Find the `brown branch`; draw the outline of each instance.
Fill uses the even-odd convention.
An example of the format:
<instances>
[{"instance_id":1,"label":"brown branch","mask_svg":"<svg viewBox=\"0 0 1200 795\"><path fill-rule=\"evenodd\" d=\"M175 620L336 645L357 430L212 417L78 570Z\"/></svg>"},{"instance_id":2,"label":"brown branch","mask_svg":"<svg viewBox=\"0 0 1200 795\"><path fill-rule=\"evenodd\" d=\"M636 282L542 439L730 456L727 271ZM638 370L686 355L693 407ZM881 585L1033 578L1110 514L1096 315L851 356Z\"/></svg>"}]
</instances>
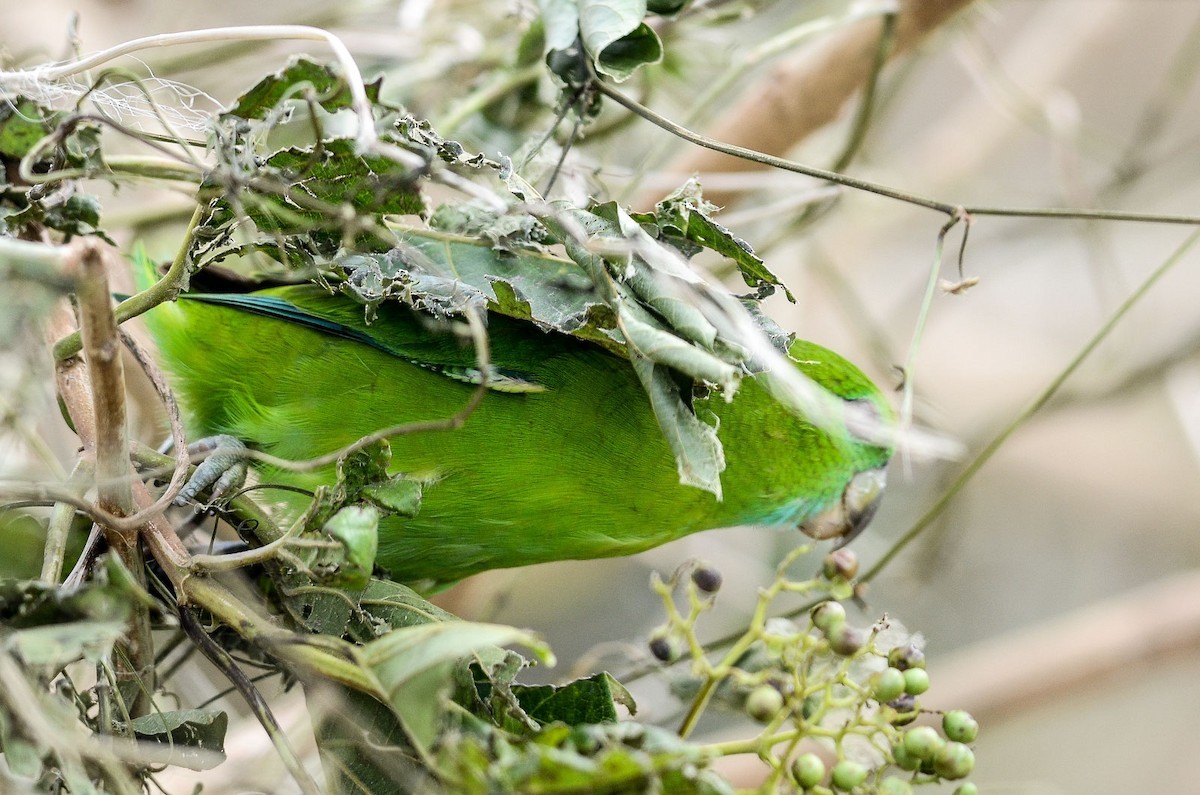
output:
<instances>
[{"instance_id":1,"label":"brown branch","mask_svg":"<svg viewBox=\"0 0 1200 795\"><path fill-rule=\"evenodd\" d=\"M131 487L134 478L129 456L125 399L125 384L116 325L106 271L106 249L95 239L82 239L71 246L68 256L79 276L77 292L84 356L56 362L56 378L59 394L81 440L85 457L95 461L99 508L115 516L127 516L135 509ZM149 613L144 605L135 605L126 634L124 654L117 657L117 680L131 716L136 717L149 711L150 697L154 690L154 659ZM124 529L107 525L101 527L107 542L143 590L147 585L137 529ZM57 323L69 322L64 314L58 316Z\"/></svg>"},{"instance_id":2,"label":"brown branch","mask_svg":"<svg viewBox=\"0 0 1200 795\"><path fill-rule=\"evenodd\" d=\"M819 48L807 50L777 65L757 86L750 89L739 104L724 115L725 123L707 134L712 138L779 157L810 134L836 119L847 102L871 79L880 35L880 19L866 19L847 28ZM967 5L972 0L901 0L891 58L911 49ZM742 172L764 168L731 156L707 150L693 151L668 168L674 173ZM718 205L726 205L737 196L731 191L709 190L704 197ZM634 206L650 206L662 196L641 196Z\"/></svg>"}]
</instances>

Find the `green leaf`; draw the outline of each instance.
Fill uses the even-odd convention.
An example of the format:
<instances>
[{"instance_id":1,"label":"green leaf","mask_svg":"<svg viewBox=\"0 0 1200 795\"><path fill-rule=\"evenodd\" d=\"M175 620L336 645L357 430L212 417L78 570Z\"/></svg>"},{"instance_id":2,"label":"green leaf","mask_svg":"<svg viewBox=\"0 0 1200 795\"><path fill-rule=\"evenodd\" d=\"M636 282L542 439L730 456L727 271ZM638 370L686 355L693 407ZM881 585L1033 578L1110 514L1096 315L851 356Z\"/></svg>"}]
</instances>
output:
<instances>
[{"instance_id":1,"label":"green leaf","mask_svg":"<svg viewBox=\"0 0 1200 795\"><path fill-rule=\"evenodd\" d=\"M524 711L535 720L544 725L558 721L571 726L579 725L616 722L619 718L616 708L617 702L625 706L632 712L637 712L631 693L608 673L602 672L588 678L576 680L562 686L530 686L516 685L512 689Z\"/></svg>"},{"instance_id":2,"label":"green leaf","mask_svg":"<svg viewBox=\"0 0 1200 795\"><path fill-rule=\"evenodd\" d=\"M321 210L302 203L305 197L323 205L346 205L360 215L415 214L424 211L424 202L415 185L415 176L403 166L383 157L357 155L353 140L339 139L327 142L319 148L291 148L280 151L268 158L262 170L264 176L287 186L287 193L261 194L280 209L278 215L269 214L270 205L257 205L258 214L250 213L262 231L286 234L332 232L338 228L332 223L337 219L327 217ZM335 246L343 241L339 230L333 240ZM369 242L371 237L362 232L362 242Z\"/></svg>"},{"instance_id":3,"label":"green leaf","mask_svg":"<svg viewBox=\"0 0 1200 795\"><path fill-rule=\"evenodd\" d=\"M426 624L460 621L457 617L429 602L412 589L404 585L388 580L374 578L359 597L358 603L360 610L348 627L349 636L362 644L381 637L394 630Z\"/></svg>"},{"instance_id":4,"label":"green leaf","mask_svg":"<svg viewBox=\"0 0 1200 795\"><path fill-rule=\"evenodd\" d=\"M628 78L642 66L662 61L663 51L661 40L651 27L643 23L636 26L631 32L607 45L600 52L595 60L596 70L620 82Z\"/></svg>"},{"instance_id":5,"label":"green leaf","mask_svg":"<svg viewBox=\"0 0 1200 795\"><path fill-rule=\"evenodd\" d=\"M523 250L540 251L549 239L543 226L530 214L510 211L499 214L492 208L469 203L446 203L439 206L429 220L430 226L436 230L459 236L488 241L494 250L508 252Z\"/></svg>"},{"instance_id":6,"label":"green leaf","mask_svg":"<svg viewBox=\"0 0 1200 795\"><path fill-rule=\"evenodd\" d=\"M209 770L225 760L224 741L228 725L228 717L225 712L213 710L181 710L153 713L133 719L128 725L137 740L164 745L168 752L162 756L152 755L156 764L177 765L194 770Z\"/></svg>"},{"instance_id":7,"label":"green leaf","mask_svg":"<svg viewBox=\"0 0 1200 795\"><path fill-rule=\"evenodd\" d=\"M17 164L53 129L62 122L63 114L22 97L0 101L0 160L5 167L0 177L0 234L18 235L22 231L35 231L44 226L70 236L97 235L112 245L116 245L100 228L99 201L96 197L79 191L74 182L51 182L32 192L26 184L8 184L7 178L17 179ZM57 144L39 149L40 158L32 166L33 171L43 173L64 168L79 169L91 174L104 173L105 167L100 148L100 130L93 122L81 121L74 124Z\"/></svg>"},{"instance_id":8,"label":"green leaf","mask_svg":"<svg viewBox=\"0 0 1200 795\"><path fill-rule=\"evenodd\" d=\"M356 251L382 252L396 245L382 224L382 216L423 213L425 205L417 183L418 175L392 160L374 155L359 156L351 139L333 139L316 146L285 148L254 164L254 173L246 177L250 187L239 194L237 209L224 195L224 189L218 183L206 183L204 191L217 194L208 217L198 230L191 256L203 266L248 249L264 251L290 268L311 268L315 262L330 259L344 246ZM238 221L239 208L253 221L258 232L250 244L228 242Z\"/></svg>"},{"instance_id":9,"label":"green leaf","mask_svg":"<svg viewBox=\"0 0 1200 795\"><path fill-rule=\"evenodd\" d=\"M794 296L766 266L763 260L756 255L748 242L735 236L727 229L713 220L712 215L717 208L703 199L699 181L694 177L657 204L654 213L632 214L635 220L654 229L660 239L669 241L682 248L682 242L686 241L713 251L730 260L737 268L747 285L758 289L760 298L770 295L776 287L782 287L789 301L795 302Z\"/></svg>"},{"instance_id":10,"label":"green leaf","mask_svg":"<svg viewBox=\"0 0 1200 795\"><path fill-rule=\"evenodd\" d=\"M444 778L455 782L457 792L471 795L498 792L547 793L577 793L588 792L621 793L655 792L676 795L732 795L734 788L705 766L709 758L702 748L682 740L668 730L631 723L610 723L571 727L554 723L528 739L508 737L496 732L464 736L461 741L441 750L437 762Z\"/></svg>"},{"instance_id":11,"label":"green leaf","mask_svg":"<svg viewBox=\"0 0 1200 795\"><path fill-rule=\"evenodd\" d=\"M397 792L418 792L428 785L429 774L424 770L393 711L387 706L365 694L344 688L306 686L307 703L314 720L314 732L321 760L331 791L343 795L390 795Z\"/></svg>"},{"instance_id":12,"label":"green leaf","mask_svg":"<svg viewBox=\"0 0 1200 795\"><path fill-rule=\"evenodd\" d=\"M337 575L328 582L333 586L353 591L365 588L370 579L378 546L378 531L380 512L376 507L351 505L340 509L324 526L323 530L340 543L343 551L342 560L337 564Z\"/></svg>"},{"instance_id":13,"label":"green leaf","mask_svg":"<svg viewBox=\"0 0 1200 795\"><path fill-rule=\"evenodd\" d=\"M25 156L38 142L50 132L52 112L43 108L28 98L17 97L0 103L0 154L18 160Z\"/></svg>"},{"instance_id":14,"label":"green leaf","mask_svg":"<svg viewBox=\"0 0 1200 795\"><path fill-rule=\"evenodd\" d=\"M306 89L310 91L313 100L329 113L352 105L352 95L344 79L333 66L316 62L305 56L293 57L285 68L260 80L257 84L240 96L226 114L244 119L265 119L285 98L298 102L305 101ZM379 81L365 86L368 99L372 104L378 103Z\"/></svg>"},{"instance_id":15,"label":"green leaf","mask_svg":"<svg viewBox=\"0 0 1200 795\"><path fill-rule=\"evenodd\" d=\"M648 12L665 16L669 16L679 12L690 0L647 0L647 8Z\"/></svg>"},{"instance_id":16,"label":"green leaf","mask_svg":"<svg viewBox=\"0 0 1200 795\"><path fill-rule=\"evenodd\" d=\"M67 591L40 581L0 580L0 620L7 629L21 629L84 620L120 623L126 620L136 597L119 583L109 583L108 557L97 567L97 580L76 590Z\"/></svg>"},{"instance_id":17,"label":"green leaf","mask_svg":"<svg viewBox=\"0 0 1200 795\"><path fill-rule=\"evenodd\" d=\"M410 289L418 296L431 291L425 285L444 286L443 295L462 295L462 288L454 289L455 284L464 285L486 300L490 309L515 318L529 320L543 328L569 334L598 344L622 355L624 351L612 314L596 291L588 274L574 262L539 252L523 250L497 250L487 241L393 224L391 228L406 247L374 262L381 267L383 279L402 280L407 267L420 276L422 267L434 277L424 282L408 277ZM416 253L420 259L415 262L408 250ZM439 306L448 303L448 299L440 299Z\"/></svg>"},{"instance_id":18,"label":"green leaf","mask_svg":"<svg viewBox=\"0 0 1200 795\"><path fill-rule=\"evenodd\" d=\"M57 672L70 663L80 660L96 663L109 658L117 641L121 638L125 628L124 622L108 621L74 621L18 630L5 634L0 646L19 657L27 666L52 674Z\"/></svg>"},{"instance_id":19,"label":"green leaf","mask_svg":"<svg viewBox=\"0 0 1200 795\"><path fill-rule=\"evenodd\" d=\"M31 580L39 576L45 551L46 537L46 525L44 520L19 511L0 511L0 547L5 551L0 557L0 579ZM63 565L63 570L70 570L84 547L91 522L80 515L71 523ZM5 330L0 321L0 334Z\"/></svg>"},{"instance_id":20,"label":"green leaf","mask_svg":"<svg viewBox=\"0 0 1200 795\"><path fill-rule=\"evenodd\" d=\"M280 598L296 621L314 632L340 636L348 631L360 640L374 638L390 629L387 618L358 618L357 597L375 599L380 586L372 579L378 547L378 524L387 515L415 516L419 511L423 485L402 475L388 475L392 449L384 439L338 460L335 485L319 487L303 520L305 544L295 554L304 567L280 566L276 573L283 586Z\"/></svg>"},{"instance_id":21,"label":"green leaf","mask_svg":"<svg viewBox=\"0 0 1200 795\"><path fill-rule=\"evenodd\" d=\"M641 66L659 61L662 57L662 45L656 33L643 22L647 9L645 0L539 0L545 31L545 49L548 62L552 62L556 53L568 53L579 39L595 70L619 81L626 79Z\"/></svg>"},{"instance_id":22,"label":"green leaf","mask_svg":"<svg viewBox=\"0 0 1200 795\"><path fill-rule=\"evenodd\" d=\"M43 758L48 754L48 749L40 747L25 736L25 732L19 731L22 721L12 719L15 717L4 708L0 708L0 750L3 754L5 764L12 775L32 782L41 776L43 768Z\"/></svg>"},{"instance_id":23,"label":"green leaf","mask_svg":"<svg viewBox=\"0 0 1200 795\"><path fill-rule=\"evenodd\" d=\"M100 203L97 197L83 193L73 193L62 203L46 208L42 221L47 226L71 236L96 235L113 245L117 245L100 228Z\"/></svg>"},{"instance_id":24,"label":"green leaf","mask_svg":"<svg viewBox=\"0 0 1200 795\"><path fill-rule=\"evenodd\" d=\"M404 475L397 475L383 482L364 485L361 494L375 505L393 514L411 518L419 514L423 488L421 483Z\"/></svg>"},{"instance_id":25,"label":"green leaf","mask_svg":"<svg viewBox=\"0 0 1200 795\"><path fill-rule=\"evenodd\" d=\"M720 476L725 467L724 453L715 429L698 419L681 397L679 385L670 370L654 363L639 354L632 356L634 369L649 397L658 423L675 458L681 484L694 486L710 492L720 500L722 496Z\"/></svg>"},{"instance_id":26,"label":"green leaf","mask_svg":"<svg viewBox=\"0 0 1200 795\"><path fill-rule=\"evenodd\" d=\"M396 630L366 644L356 653L356 661L377 679L391 706L401 721L410 740L419 748L428 750L436 737L444 716L444 704L451 689L456 661L482 649L513 644L523 644L545 661L553 660L549 650L532 634L512 627L459 621L425 624Z\"/></svg>"}]
</instances>

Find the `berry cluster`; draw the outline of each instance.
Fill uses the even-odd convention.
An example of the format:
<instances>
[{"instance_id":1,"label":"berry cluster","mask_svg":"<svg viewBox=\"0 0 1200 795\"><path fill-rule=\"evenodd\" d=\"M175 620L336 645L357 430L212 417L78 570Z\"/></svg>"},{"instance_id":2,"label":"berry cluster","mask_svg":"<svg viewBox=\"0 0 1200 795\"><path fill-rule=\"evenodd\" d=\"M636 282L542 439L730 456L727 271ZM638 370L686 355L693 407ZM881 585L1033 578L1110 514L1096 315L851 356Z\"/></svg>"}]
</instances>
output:
<instances>
[{"instance_id":1,"label":"berry cluster","mask_svg":"<svg viewBox=\"0 0 1200 795\"><path fill-rule=\"evenodd\" d=\"M935 714L922 708L920 701L931 685L920 640L886 617L865 628L849 622L844 602L854 598L858 563L853 553L842 548L825 557L820 574L807 580L791 580L786 571L809 548L801 547L780 564L775 581L762 591L748 630L717 657L696 638L698 618L712 608L722 576L708 564L690 564L665 581L656 576L653 585L663 599L668 620L651 635L650 652L663 663L688 662L690 670L672 684L675 693L690 702L679 734L686 738L711 703L734 704L762 727L753 738L706 745L713 755L756 754L770 767L763 791L789 791L826 795L845 793L900 795L918 786L967 778L974 766L973 743L979 730L976 722L966 711L954 710L941 714L941 731L925 722ZM771 604L782 594L799 594L811 599L811 608L791 619L769 618ZM964 781L954 795L974 795L976 786Z\"/></svg>"}]
</instances>

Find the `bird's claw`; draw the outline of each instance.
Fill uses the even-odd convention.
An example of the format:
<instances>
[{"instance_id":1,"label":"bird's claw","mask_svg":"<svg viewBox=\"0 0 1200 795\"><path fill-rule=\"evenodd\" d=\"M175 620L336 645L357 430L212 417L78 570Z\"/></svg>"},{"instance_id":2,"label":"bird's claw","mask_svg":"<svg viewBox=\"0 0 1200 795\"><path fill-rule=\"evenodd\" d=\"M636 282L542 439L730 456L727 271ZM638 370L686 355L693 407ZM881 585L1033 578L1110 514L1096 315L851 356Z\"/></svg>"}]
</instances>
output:
<instances>
[{"instance_id":1,"label":"bird's claw","mask_svg":"<svg viewBox=\"0 0 1200 795\"><path fill-rule=\"evenodd\" d=\"M174 504L181 506L194 502L200 493L208 488L211 501L216 502L226 493L239 487L245 482L248 472L248 450L244 443L230 435L223 434L199 440L188 446L189 455L207 454L194 473L175 498Z\"/></svg>"}]
</instances>

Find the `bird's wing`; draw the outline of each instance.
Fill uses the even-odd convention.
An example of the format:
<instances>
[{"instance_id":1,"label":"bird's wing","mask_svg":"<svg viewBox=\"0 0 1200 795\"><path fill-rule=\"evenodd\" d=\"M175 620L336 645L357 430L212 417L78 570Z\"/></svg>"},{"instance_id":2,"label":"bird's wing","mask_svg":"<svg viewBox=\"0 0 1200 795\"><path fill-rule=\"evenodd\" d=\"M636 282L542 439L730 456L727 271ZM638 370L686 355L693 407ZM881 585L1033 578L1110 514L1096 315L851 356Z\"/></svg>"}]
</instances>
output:
<instances>
[{"instance_id":1,"label":"bird's wing","mask_svg":"<svg viewBox=\"0 0 1200 795\"><path fill-rule=\"evenodd\" d=\"M316 286L303 285L277 288L249 293L184 293L180 299L224 306L296 324L324 334L364 344L454 380L476 385L484 380L473 345L437 322L400 305L386 304L380 307L378 317L371 323L366 322L362 306L341 296L333 295ZM513 350L511 343L517 342L519 349L529 348L525 339L513 339L512 329L504 327L504 355L492 365L486 380L488 389L500 392L519 393L542 392L546 388L531 369L518 365L535 361L521 358L521 350Z\"/></svg>"}]
</instances>

